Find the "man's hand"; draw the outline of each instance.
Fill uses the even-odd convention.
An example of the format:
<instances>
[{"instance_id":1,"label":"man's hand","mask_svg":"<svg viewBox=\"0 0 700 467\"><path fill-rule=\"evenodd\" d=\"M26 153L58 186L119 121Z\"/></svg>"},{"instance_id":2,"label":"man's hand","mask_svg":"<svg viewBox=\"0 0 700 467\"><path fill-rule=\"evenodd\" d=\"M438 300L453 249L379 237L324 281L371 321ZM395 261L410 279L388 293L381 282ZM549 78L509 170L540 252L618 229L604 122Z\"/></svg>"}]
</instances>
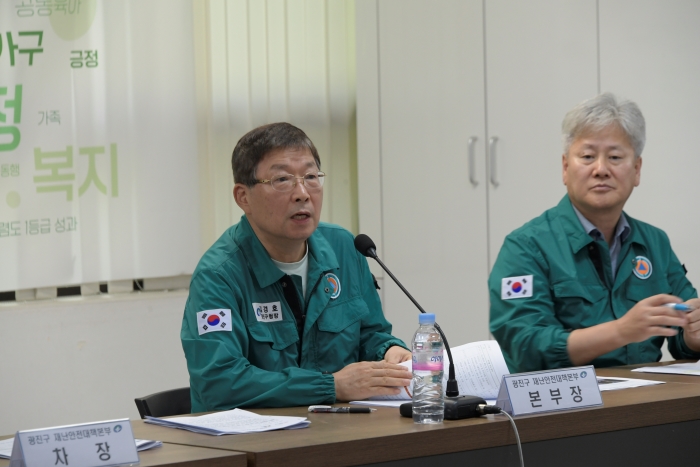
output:
<instances>
[{"instance_id":1,"label":"man's hand","mask_svg":"<svg viewBox=\"0 0 700 467\"><path fill-rule=\"evenodd\" d=\"M692 350L696 352L700 352L700 299L697 298L691 299L684 303L695 310L687 313L688 324L683 327L684 331L683 335L686 345Z\"/></svg>"},{"instance_id":2,"label":"man's hand","mask_svg":"<svg viewBox=\"0 0 700 467\"><path fill-rule=\"evenodd\" d=\"M410 385L412 376L411 372L403 366L381 361L379 362L360 362L351 364L333 374L335 381L336 399L340 401L361 400L374 396L387 395L396 395L403 391L403 387Z\"/></svg>"},{"instance_id":3,"label":"man's hand","mask_svg":"<svg viewBox=\"0 0 700 467\"><path fill-rule=\"evenodd\" d=\"M676 335L678 331L668 326L685 327L688 323L688 315L684 312L676 311L663 305L667 303L681 303L680 299L674 296L663 294L659 294L640 301L621 318L617 321L618 325L618 331L625 345L631 343L640 342L655 336L664 336L668 337ZM697 318L700 319L700 313ZM697 340L700 341L700 335Z\"/></svg>"},{"instance_id":4,"label":"man's hand","mask_svg":"<svg viewBox=\"0 0 700 467\"><path fill-rule=\"evenodd\" d=\"M399 346L392 346L385 352L383 361L390 363L400 363L411 360L412 356L411 352Z\"/></svg>"},{"instance_id":5,"label":"man's hand","mask_svg":"<svg viewBox=\"0 0 700 467\"><path fill-rule=\"evenodd\" d=\"M676 335L678 331L668 326L684 327L688 324L689 318L685 312L677 311L663 305L667 303L681 303L680 299L672 295L659 294L640 301L620 319L603 323L587 328L575 330L570 333L567 343L567 348L571 362L575 366L587 364L602 355L634 342L640 342L654 336L664 336L668 337ZM700 346L700 333L698 333L689 347L694 350L693 344ZM693 329L700 330L700 322L696 322ZM700 320L700 312L696 319Z\"/></svg>"}]
</instances>

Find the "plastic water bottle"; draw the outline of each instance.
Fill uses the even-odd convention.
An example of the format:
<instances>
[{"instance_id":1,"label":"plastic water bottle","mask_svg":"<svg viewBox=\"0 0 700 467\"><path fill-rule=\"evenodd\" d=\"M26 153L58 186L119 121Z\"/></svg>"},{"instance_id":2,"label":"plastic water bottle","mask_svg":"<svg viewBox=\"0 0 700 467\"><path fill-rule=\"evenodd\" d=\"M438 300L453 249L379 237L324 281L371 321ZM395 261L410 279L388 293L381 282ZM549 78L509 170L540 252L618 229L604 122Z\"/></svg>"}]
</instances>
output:
<instances>
[{"instance_id":1,"label":"plastic water bottle","mask_svg":"<svg viewBox=\"0 0 700 467\"><path fill-rule=\"evenodd\" d=\"M420 326L413 337L412 348L413 392L412 396L413 418L415 423L427 424L442 423L444 418L444 396L443 385L444 359L443 354L444 344L440 335L435 328L435 313L419 314L419 322Z\"/></svg>"}]
</instances>

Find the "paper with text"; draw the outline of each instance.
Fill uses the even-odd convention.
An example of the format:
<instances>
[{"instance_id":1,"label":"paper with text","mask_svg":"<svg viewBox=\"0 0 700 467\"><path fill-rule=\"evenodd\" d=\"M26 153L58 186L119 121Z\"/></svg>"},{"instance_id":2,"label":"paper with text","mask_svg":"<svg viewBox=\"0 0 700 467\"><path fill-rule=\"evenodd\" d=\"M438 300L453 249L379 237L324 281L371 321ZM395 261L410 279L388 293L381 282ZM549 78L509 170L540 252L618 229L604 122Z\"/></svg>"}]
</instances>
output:
<instances>
[{"instance_id":1,"label":"paper with text","mask_svg":"<svg viewBox=\"0 0 700 467\"><path fill-rule=\"evenodd\" d=\"M495 340L489 340L470 343L455 347L451 349L455 368L455 375L461 395L472 395L481 397L485 399L497 399L502 376L510 374L499 345ZM367 401L354 401L350 403L362 404L363 402L380 401L404 401L411 400L412 385L397 395L372 397ZM443 388L447 388L448 370L446 366L443 378ZM412 361L401 363L410 370ZM445 350L444 355L445 361L449 361ZM398 406L396 403L389 406Z\"/></svg>"},{"instance_id":2,"label":"paper with text","mask_svg":"<svg viewBox=\"0 0 700 467\"><path fill-rule=\"evenodd\" d=\"M661 373L662 374L678 374L685 375L700 376L700 361L693 363L682 363L663 366L644 367L631 370L634 372Z\"/></svg>"},{"instance_id":3,"label":"paper with text","mask_svg":"<svg viewBox=\"0 0 700 467\"><path fill-rule=\"evenodd\" d=\"M199 433L214 435L252 433L284 429L306 428L311 423L304 417L274 416L265 416L239 409L235 409L227 411L220 412L194 417L155 418L147 416L145 422L172 428L183 429Z\"/></svg>"}]
</instances>

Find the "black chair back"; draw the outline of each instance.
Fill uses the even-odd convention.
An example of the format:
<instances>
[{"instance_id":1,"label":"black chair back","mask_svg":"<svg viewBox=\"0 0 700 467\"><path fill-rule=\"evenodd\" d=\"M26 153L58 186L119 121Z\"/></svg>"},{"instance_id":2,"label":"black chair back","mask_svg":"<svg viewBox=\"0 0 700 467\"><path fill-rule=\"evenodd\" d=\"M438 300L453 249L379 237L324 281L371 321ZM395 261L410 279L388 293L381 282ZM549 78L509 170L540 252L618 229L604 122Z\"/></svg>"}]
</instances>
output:
<instances>
[{"instance_id":1,"label":"black chair back","mask_svg":"<svg viewBox=\"0 0 700 467\"><path fill-rule=\"evenodd\" d=\"M160 392L149 395L142 398L136 398L135 402L142 420L145 416L160 417L187 414L191 413L190 387L173 389Z\"/></svg>"}]
</instances>

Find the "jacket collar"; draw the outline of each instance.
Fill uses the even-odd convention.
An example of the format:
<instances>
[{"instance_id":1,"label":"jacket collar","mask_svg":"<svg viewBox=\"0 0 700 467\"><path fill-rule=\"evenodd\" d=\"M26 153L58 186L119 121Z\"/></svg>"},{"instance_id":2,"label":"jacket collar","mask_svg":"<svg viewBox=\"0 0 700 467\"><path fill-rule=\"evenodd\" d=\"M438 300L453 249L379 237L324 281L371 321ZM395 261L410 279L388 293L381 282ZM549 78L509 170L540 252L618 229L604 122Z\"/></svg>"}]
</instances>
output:
<instances>
[{"instance_id":1,"label":"jacket collar","mask_svg":"<svg viewBox=\"0 0 700 467\"><path fill-rule=\"evenodd\" d=\"M318 269L324 271L334 270L339 268L339 264L336 255L334 251L324 236L316 229L308 240L310 256Z\"/></svg>"},{"instance_id":2,"label":"jacket collar","mask_svg":"<svg viewBox=\"0 0 700 467\"><path fill-rule=\"evenodd\" d=\"M246 260L251 271L261 288L268 287L281 279L285 274L274 264L265 248L257 237L245 215L243 215L236 228L232 233L232 239L239 247ZM338 268L338 262L335 254L327 241L317 230L308 238L309 258L309 276L314 271L320 270L325 271Z\"/></svg>"},{"instance_id":3,"label":"jacket collar","mask_svg":"<svg viewBox=\"0 0 700 467\"><path fill-rule=\"evenodd\" d=\"M555 209L564 231L567 237L573 253L576 254L586 246L594 241L584 228L577 216L569 198L566 193Z\"/></svg>"},{"instance_id":4,"label":"jacket collar","mask_svg":"<svg viewBox=\"0 0 700 467\"><path fill-rule=\"evenodd\" d=\"M575 254L594 241L587 232L576 214L567 193L555 208L557 215L566 234L573 253ZM634 226L635 220L631 218L623 210L622 214L626 219L631 231L623 243L636 243L646 247L646 244L638 229Z\"/></svg>"}]
</instances>

